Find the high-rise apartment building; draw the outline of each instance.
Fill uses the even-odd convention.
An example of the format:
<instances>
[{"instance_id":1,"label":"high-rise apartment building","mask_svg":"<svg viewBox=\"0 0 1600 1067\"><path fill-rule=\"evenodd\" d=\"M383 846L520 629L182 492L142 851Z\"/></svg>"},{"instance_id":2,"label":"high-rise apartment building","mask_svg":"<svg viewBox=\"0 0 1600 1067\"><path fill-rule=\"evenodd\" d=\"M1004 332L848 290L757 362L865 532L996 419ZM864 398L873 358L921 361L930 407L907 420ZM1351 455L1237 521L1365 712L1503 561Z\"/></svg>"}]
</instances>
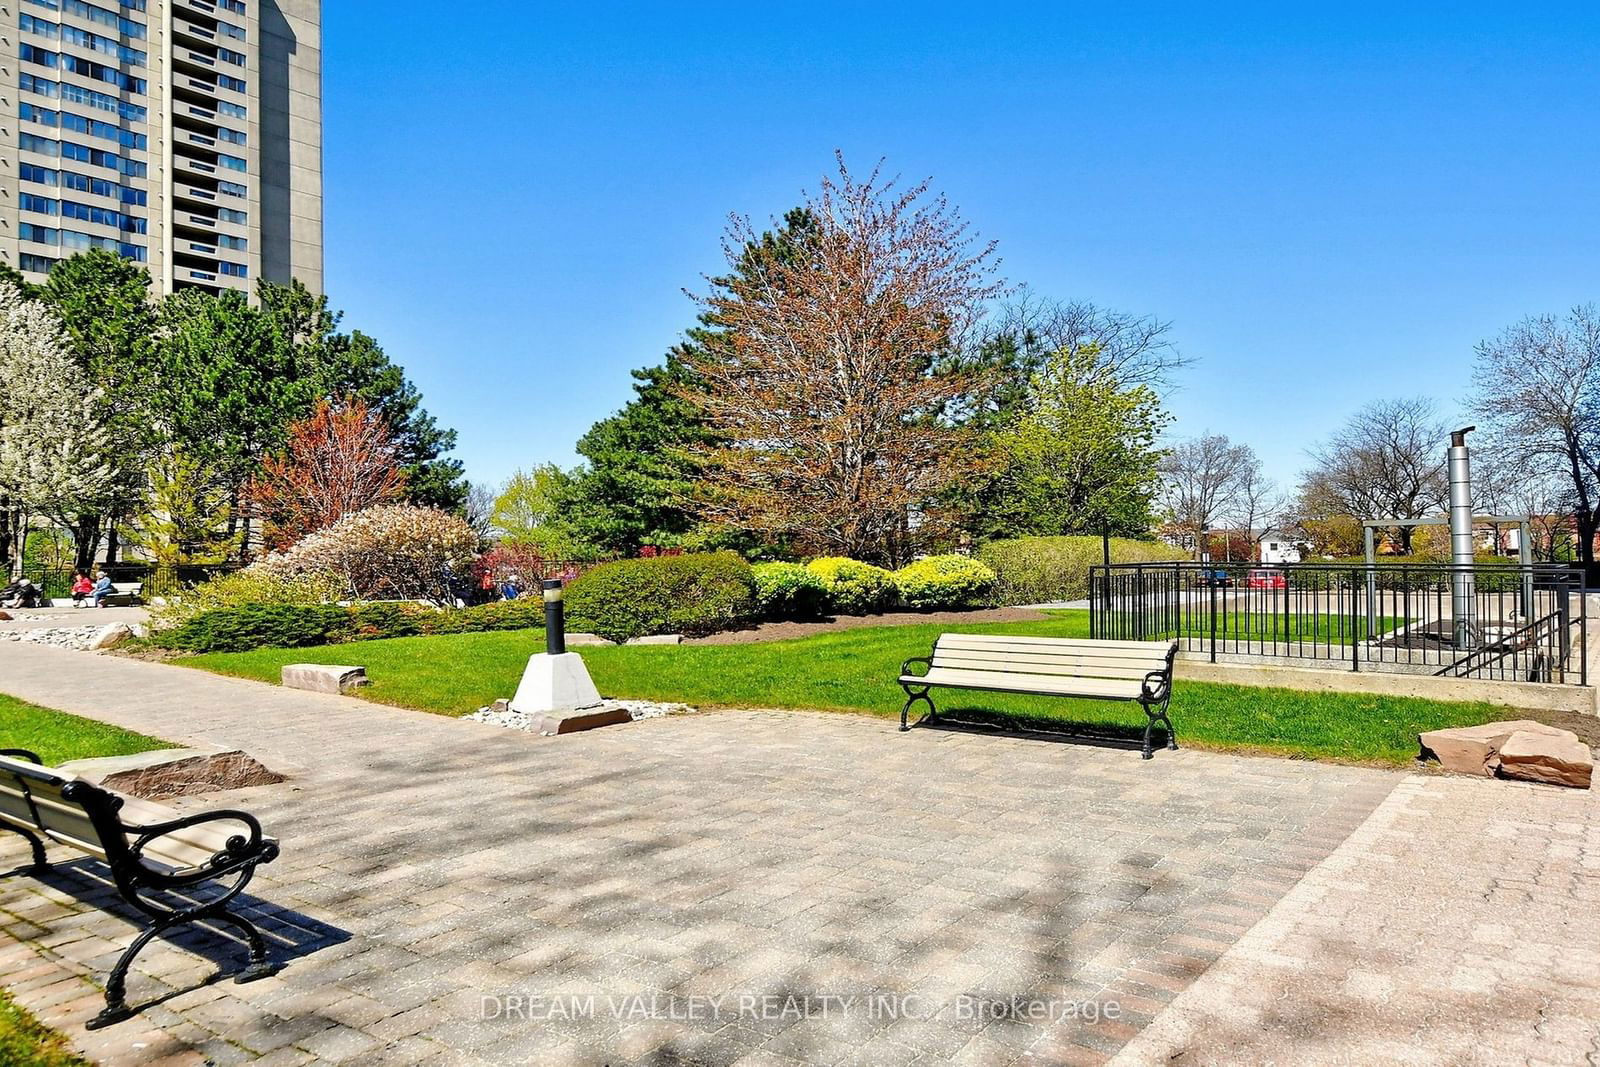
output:
<instances>
[{"instance_id":1,"label":"high-rise apartment building","mask_svg":"<svg viewBox=\"0 0 1600 1067\"><path fill-rule=\"evenodd\" d=\"M37 282L57 260L92 247L109 248L146 265L162 294L186 287L252 290L256 279L300 280L316 292L322 290L321 53L319 0L0 0L0 260Z\"/></svg>"}]
</instances>

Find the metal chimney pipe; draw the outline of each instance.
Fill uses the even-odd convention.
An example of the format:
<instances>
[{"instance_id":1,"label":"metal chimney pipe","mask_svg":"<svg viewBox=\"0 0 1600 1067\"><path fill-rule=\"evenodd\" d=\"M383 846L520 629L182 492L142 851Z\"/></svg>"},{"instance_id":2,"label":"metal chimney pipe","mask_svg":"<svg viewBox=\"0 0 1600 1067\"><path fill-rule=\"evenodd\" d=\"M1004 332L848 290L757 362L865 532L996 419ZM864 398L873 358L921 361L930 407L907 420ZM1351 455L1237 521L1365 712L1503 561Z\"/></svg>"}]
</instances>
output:
<instances>
[{"instance_id":1,"label":"metal chimney pipe","mask_svg":"<svg viewBox=\"0 0 1600 1067\"><path fill-rule=\"evenodd\" d=\"M1452 432L1448 456L1449 496L1449 522L1452 558L1452 610L1454 645L1459 650L1468 649L1474 645L1475 617L1475 602L1473 521L1474 515L1469 450L1464 437L1476 428L1470 426Z\"/></svg>"}]
</instances>

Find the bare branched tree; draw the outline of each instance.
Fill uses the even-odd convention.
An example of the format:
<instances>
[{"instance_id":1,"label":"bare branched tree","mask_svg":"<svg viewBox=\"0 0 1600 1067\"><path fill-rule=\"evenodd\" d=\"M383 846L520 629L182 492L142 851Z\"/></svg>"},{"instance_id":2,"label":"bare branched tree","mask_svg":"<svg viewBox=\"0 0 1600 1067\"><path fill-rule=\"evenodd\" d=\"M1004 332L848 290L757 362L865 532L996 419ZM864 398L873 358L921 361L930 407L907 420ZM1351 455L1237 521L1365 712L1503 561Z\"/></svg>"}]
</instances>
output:
<instances>
[{"instance_id":1,"label":"bare branched tree","mask_svg":"<svg viewBox=\"0 0 1600 1067\"><path fill-rule=\"evenodd\" d=\"M1542 316L1523 320L1495 338L1478 344L1473 403L1498 452L1519 464L1529 477L1559 479L1577 536L1577 553L1592 581L1600 581L1600 568L1596 568L1594 542L1600 523L1600 316L1592 304L1574 308L1566 317Z\"/></svg>"},{"instance_id":2,"label":"bare branched tree","mask_svg":"<svg viewBox=\"0 0 1600 1067\"><path fill-rule=\"evenodd\" d=\"M1238 514L1241 495L1245 486L1253 479L1260 479L1260 461L1248 445L1234 443L1224 434L1205 434L1174 444L1162 464L1164 506L1172 523L1194 538L1195 544L1203 548L1207 532L1218 522Z\"/></svg>"},{"instance_id":3,"label":"bare branched tree","mask_svg":"<svg viewBox=\"0 0 1600 1067\"><path fill-rule=\"evenodd\" d=\"M1125 388L1147 385L1159 394L1171 389L1176 372L1193 362L1179 352L1170 335L1171 323L1160 319L1100 307L1090 302L1048 300L1022 288L997 314L986 330L986 338L1010 338L1023 352L1037 352L1044 356L1062 351L1071 354L1093 347L1101 371Z\"/></svg>"},{"instance_id":4,"label":"bare branched tree","mask_svg":"<svg viewBox=\"0 0 1600 1067\"><path fill-rule=\"evenodd\" d=\"M1359 519L1424 517L1442 512L1448 500L1447 449L1448 426L1439 415L1435 401L1425 397L1375 401L1362 408L1326 442L1311 451L1313 464L1304 474L1299 493L1299 512L1312 520L1347 516ZM1403 554L1411 552L1412 528L1396 527L1394 533Z\"/></svg>"},{"instance_id":5,"label":"bare branched tree","mask_svg":"<svg viewBox=\"0 0 1600 1067\"><path fill-rule=\"evenodd\" d=\"M941 416L976 386L971 373L938 371L940 357L964 344L987 303L998 295L993 244L977 243L957 211L925 181L904 188L874 171L861 181L851 175L840 157L837 175L827 177L803 207L816 222L804 245L777 255L750 254L766 245L749 218L734 217L723 243L732 271L702 302L727 339L688 360L698 387L682 390L714 431L717 442L698 451L704 471L699 511L716 526L753 532L804 551L900 562L943 533L934 498L970 471L962 458L971 433Z\"/></svg>"},{"instance_id":6,"label":"bare branched tree","mask_svg":"<svg viewBox=\"0 0 1600 1067\"><path fill-rule=\"evenodd\" d=\"M1253 453L1240 475L1230 518L1251 542L1253 552L1259 558L1259 546L1262 540L1273 527L1284 524L1290 501L1276 481L1266 475L1258 458Z\"/></svg>"}]
</instances>

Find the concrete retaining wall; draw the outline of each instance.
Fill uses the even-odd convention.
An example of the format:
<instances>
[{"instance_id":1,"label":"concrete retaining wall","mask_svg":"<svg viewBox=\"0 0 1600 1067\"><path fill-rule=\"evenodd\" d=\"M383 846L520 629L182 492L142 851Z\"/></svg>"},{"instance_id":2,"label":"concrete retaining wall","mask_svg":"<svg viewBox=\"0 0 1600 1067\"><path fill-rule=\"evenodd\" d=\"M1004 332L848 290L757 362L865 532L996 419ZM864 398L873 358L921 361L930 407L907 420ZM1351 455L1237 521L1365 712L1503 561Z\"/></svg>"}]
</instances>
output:
<instances>
[{"instance_id":1,"label":"concrete retaining wall","mask_svg":"<svg viewBox=\"0 0 1600 1067\"><path fill-rule=\"evenodd\" d=\"M1600 689L1593 685L1587 687L1506 681L1502 682L1436 677L1424 675L1291 667L1272 664L1210 663L1205 653L1180 653L1176 672L1177 679L1313 691L1362 693L1453 701L1486 701L1512 708L1571 711L1588 714L1600 714ZM1600 634L1589 640L1590 680L1600 680Z\"/></svg>"}]
</instances>

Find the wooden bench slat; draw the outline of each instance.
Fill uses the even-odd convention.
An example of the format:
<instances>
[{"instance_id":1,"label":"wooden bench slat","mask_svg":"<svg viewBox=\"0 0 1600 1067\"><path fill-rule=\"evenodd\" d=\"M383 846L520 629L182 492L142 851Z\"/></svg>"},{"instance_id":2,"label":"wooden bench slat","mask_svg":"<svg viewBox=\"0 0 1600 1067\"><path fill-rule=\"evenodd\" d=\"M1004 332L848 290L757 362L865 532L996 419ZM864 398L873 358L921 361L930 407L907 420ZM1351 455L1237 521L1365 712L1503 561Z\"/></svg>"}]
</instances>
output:
<instances>
[{"instance_id":1,"label":"wooden bench slat","mask_svg":"<svg viewBox=\"0 0 1600 1067\"><path fill-rule=\"evenodd\" d=\"M1010 674L998 672L954 670L931 671L924 679L906 675L900 680L952 687L1012 691L1057 696L1115 697L1121 699L1137 699L1141 685L1131 680L1056 677L1050 676Z\"/></svg>"},{"instance_id":2,"label":"wooden bench slat","mask_svg":"<svg viewBox=\"0 0 1600 1067\"><path fill-rule=\"evenodd\" d=\"M1003 651L941 647L936 649L932 658L936 661L944 659L960 659L976 662L1003 664L1045 664L1093 669L1104 668L1108 669L1125 668L1143 672L1165 669L1165 659L1122 656L1088 657L1072 652L1053 654L1041 651Z\"/></svg>"},{"instance_id":3,"label":"wooden bench slat","mask_svg":"<svg viewBox=\"0 0 1600 1067\"><path fill-rule=\"evenodd\" d=\"M1027 664L998 664L991 662L974 662L957 659L940 658L933 661L931 672L951 670L982 673L990 673L1042 678L1088 678L1104 680L1133 681L1142 681L1148 672L1142 668L1086 668L1069 665Z\"/></svg>"},{"instance_id":4,"label":"wooden bench slat","mask_svg":"<svg viewBox=\"0 0 1600 1067\"><path fill-rule=\"evenodd\" d=\"M940 636L939 642L972 643L973 647L1000 644L1037 645L1049 647L1077 647L1090 651L1104 649L1119 648L1164 655L1175 642L1170 639L1156 640L1120 641L1074 638L1059 638L985 634L948 633Z\"/></svg>"}]
</instances>

